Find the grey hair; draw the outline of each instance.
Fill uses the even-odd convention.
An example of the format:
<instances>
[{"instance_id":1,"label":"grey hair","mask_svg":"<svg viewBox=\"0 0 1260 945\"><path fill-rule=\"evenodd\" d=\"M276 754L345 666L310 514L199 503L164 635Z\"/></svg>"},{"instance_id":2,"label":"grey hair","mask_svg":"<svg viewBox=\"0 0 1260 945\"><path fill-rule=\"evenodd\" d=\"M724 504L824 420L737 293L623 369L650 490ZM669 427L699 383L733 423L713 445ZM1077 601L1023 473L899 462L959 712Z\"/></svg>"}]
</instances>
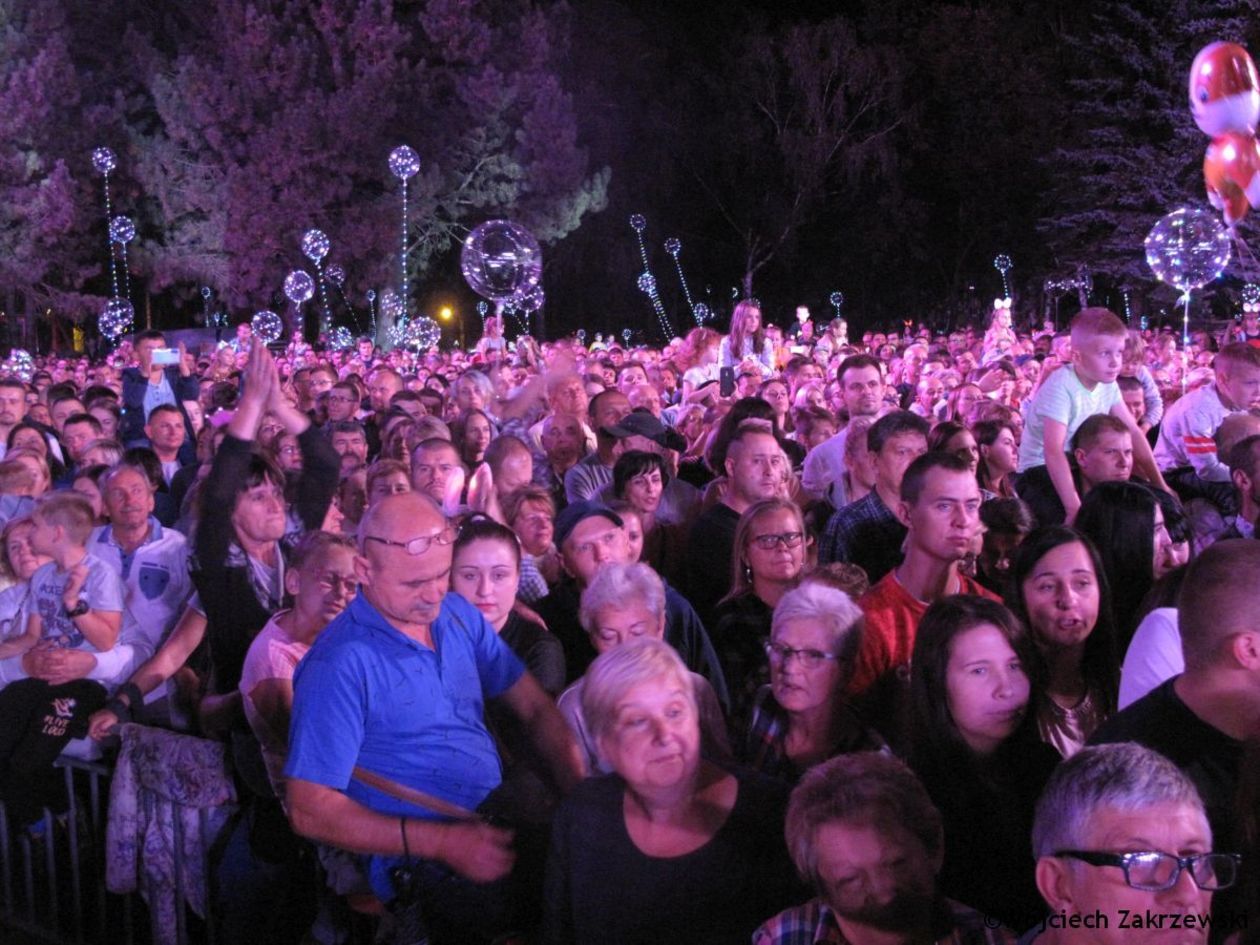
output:
<instances>
[{"instance_id":1,"label":"grey hair","mask_svg":"<svg viewBox=\"0 0 1260 945\"><path fill-rule=\"evenodd\" d=\"M643 684L662 681L672 677L678 681L692 709L693 717L698 725L698 712L692 675L675 650L663 641L645 638L610 650L598 656L586 672L581 701L583 714L589 732L597 740L611 731L616 721L618 704L628 691Z\"/></svg>"},{"instance_id":2,"label":"grey hair","mask_svg":"<svg viewBox=\"0 0 1260 945\"><path fill-rule=\"evenodd\" d=\"M637 599L642 601L659 622L666 611L666 602L663 582L652 568L642 563L627 564L609 564L600 568L581 596L579 615L580 624L590 635L597 632L596 618L599 613L607 607L624 607L627 601Z\"/></svg>"},{"instance_id":3,"label":"grey hair","mask_svg":"<svg viewBox=\"0 0 1260 945\"><path fill-rule=\"evenodd\" d=\"M771 631L772 636L788 621L810 621L822 626L831 640L831 651L849 666L856 656L862 637L863 613L847 594L835 588L811 582L788 591L780 600L773 613Z\"/></svg>"},{"instance_id":4,"label":"grey hair","mask_svg":"<svg viewBox=\"0 0 1260 945\"><path fill-rule=\"evenodd\" d=\"M1052 856L1058 850L1088 848L1093 816L1103 808L1134 813L1160 804L1182 804L1191 806L1202 814L1204 807L1195 786L1183 772L1161 754L1132 742L1087 747L1061 763L1052 774L1036 806L1032 834L1034 857Z\"/></svg>"}]
</instances>

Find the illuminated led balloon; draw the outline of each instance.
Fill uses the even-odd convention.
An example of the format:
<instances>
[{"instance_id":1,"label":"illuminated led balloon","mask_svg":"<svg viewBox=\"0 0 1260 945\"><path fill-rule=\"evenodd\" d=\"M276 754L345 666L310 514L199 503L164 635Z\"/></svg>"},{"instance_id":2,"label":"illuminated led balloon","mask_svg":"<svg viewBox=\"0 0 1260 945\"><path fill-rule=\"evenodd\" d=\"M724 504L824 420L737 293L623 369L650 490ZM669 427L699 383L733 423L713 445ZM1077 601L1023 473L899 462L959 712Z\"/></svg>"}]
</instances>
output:
<instances>
[{"instance_id":1,"label":"illuminated led balloon","mask_svg":"<svg viewBox=\"0 0 1260 945\"><path fill-rule=\"evenodd\" d=\"M420 159L417 153L410 147L406 145L402 145L395 148L390 152L388 160L390 171L396 177L404 181L414 176L420 170Z\"/></svg>"},{"instance_id":2,"label":"illuminated led balloon","mask_svg":"<svg viewBox=\"0 0 1260 945\"><path fill-rule=\"evenodd\" d=\"M629 221L632 228L637 232L642 232L646 227L646 220L644 216L640 214L635 214L631 216Z\"/></svg>"},{"instance_id":3,"label":"illuminated led balloon","mask_svg":"<svg viewBox=\"0 0 1260 945\"><path fill-rule=\"evenodd\" d=\"M627 346L630 342L632 335L632 331L628 328L624 328L621 333L624 342Z\"/></svg>"},{"instance_id":4,"label":"illuminated led balloon","mask_svg":"<svg viewBox=\"0 0 1260 945\"><path fill-rule=\"evenodd\" d=\"M425 350L435 347L441 339L441 329L437 322L430 318L422 316L414 319L408 323L405 334L405 340L406 344L419 350Z\"/></svg>"},{"instance_id":5,"label":"illuminated led balloon","mask_svg":"<svg viewBox=\"0 0 1260 945\"><path fill-rule=\"evenodd\" d=\"M838 291L830 293L829 300L831 305L837 309L843 306L845 299L843 293Z\"/></svg>"},{"instance_id":6,"label":"illuminated led balloon","mask_svg":"<svg viewBox=\"0 0 1260 945\"><path fill-rule=\"evenodd\" d=\"M134 222L127 216L118 215L111 218L109 225L109 233L111 241L115 243L124 244L131 242L135 238L136 232Z\"/></svg>"},{"instance_id":7,"label":"illuminated led balloon","mask_svg":"<svg viewBox=\"0 0 1260 945\"><path fill-rule=\"evenodd\" d=\"M261 310L256 312L251 321L252 333L266 344L272 343L280 338L283 332L283 323L280 317L273 310Z\"/></svg>"},{"instance_id":8,"label":"illuminated led balloon","mask_svg":"<svg viewBox=\"0 0 1260 945\"><path fill-rule=\"evenodd\" d=\"M406 315L405 307L400 296L394 290L390 289L384 291L381 296L381 310L383 315L396 323L401 321Z\"/></svg>"},{"instance_id":9,"label":"illuminated led balloon","mask_svg":"<svg viewBox=\"0 0 1260 945\"><path fill-rule=\"evenodd\" d=\"M283 286L285 296L292 302L300 305L313 297L315 289L314 279L304 270L294 270L285 278Z\"/></svg>"},{"instance_id":10,"label":"illuminated led balloon","mask_svg":"<svg viewBox=\"0 0 1260 945\"><path fill-rule=\"evenodd\" d=\"M313 262L317 263L323 259L328 253L330 246L329 238L322 230L312 228L304 233L301 242L302 253Z\"/></svg>"},{"instance_id":11,"label":"illuminated led balloon","mask_svg":"<svg viewBox=\"0 0 1260 945\"><path fill-rule=\"evenodd\" d=\"M344 268L338 264L333 264L326 267L325 274L329 282L335 286L340 287L344 284L346 275Z\"/></svg>"},{"instance_id":12,"label":"illuminated led balloon","mask_svg":"<svg viewBox=\"0 0 1260 945\"><path fill-rule=\"evenodd\" d=\"M1181 208L1163 217L1153 226L1145 241L1146 259L1156 277L1184 292L1198 288L1217 278L1225 268L1231 258L1231 244L1228 231L1212 213L1200 208Z\"/></svg>"},{"instance_id":13,"label":"illuminated led balloon","mask_svg":"<svg viewBox=\"0 0 1260 945\"><path fill-rule=\"evenodd\" d=\"M672 256L677 257L681 250L681 241L677 238L670 238L666 240L664 245L667 252Z\"/></svg>"},{"instance_id":14,"label":"illuminated led balloon","mask_svg":"<svg viewBox=\"0 0 1260 945\"><path fill-rule=\"evenodd\" d=\"M644 272L637 277L636 283L639 290L650 295L656 290L656 281L654 276L649 272Z\"/></svg>"},{"instance_id":15,"label":"illuminated led balloon","mask_svg":"<svg viewBox=\"0 0 1260 945\"><path fill-rule=\"evenodd\" d=\"M694 317L701 323L711 320L713 316L709 307L704 303L697 303L693 310Z\"/></svg>"},{"instance_id":16,"label":"illuminated led balloon","mask_svg":"<svg viewBox=\"0 0 1260 945\"><path fill-rule=\"evenodd\" d=\"M3 368L5 374L16 376L24 382L29 382L33 375L35 368L34 360L29 352L23 349L16 348L11 350L10 354L4 363Z\"/></svg>"},{"instance_id":17,"label":"illuminated led balloon","mask_svg":"<svg viewBox=\"0 0 1260 945\"><path fill-rule=\"evenodd\" d=\"M347 350L353 346L354 342L354 338L349 329L344 326L337 326L330 333L328 337L329 346L334 350L339 351Z\"/></svg>"},{"instance_id":18,"label":"illuminated led balloon","mask_svg":"<svg viewBox=\"0 0 1260 945\"><path fill-rule=\"evenodd\" d=\"M113 340L128 332L132 327L134 316L134 309L131 302L126 299L114 298L106 302L99 318L99 326L102 334Z\"/></svg>"},{"instance_id":19,"label":"illuminated led balloon","mask_svg":"<svg viewBox=\"0 0 1260 945\"><path fill-rule=\"evenodd\" d=\"M1192 65L1189 78L1189 101L1192 115L1200 130L1213 137L1231 132L1254 135L1260 115L1260 81L1255 64L1245 48L1235 43L1213 42L1199 51Z\"/></svg>"},{"instance_id":20,"label":"illuminated led balloon","mask_svg":"<svg viewBox=\"0 0 1260 945\"><path fill-rule=\"evenodd\" d=\"M539 244L530 232L512 221L499 219L485 222L476 227L465 240L461 254L461 271L469 286L480 295L495 302L509 302L520 298L535 288L540 282L542 269L542 256Z\"/></svg>"},{"instance_id":21,"label":"illuminated led balloon","mask_svg":"<svg viewBox=\"0 0 1260 945\"><path fill-rule=\"evenodd\" d=\"M1010 271L1013 265L1010 256L1003 254L999 254L994 261L994 266L999 272L1004 274Z\"/></svg>"},{"instance_id":22,"label":"illuminated led balloon","mask_svg":"<svg viewBox=\"0 0 1260 945\"><path fill-rule=\"evenodd\" d=\"M1260 285L1253 283L1246 283L1241 290L1241 297L1243 302L1253 304L1260 303Z\"/></svg>"},{"instance_id":23,"label":"illuminated led balloon","mask_svg":"<svg viewBox=\"0 0 1260 945\"><path fill-rule=\"evenodd\" d=\"M585 329L579 329L576 334L577 339L579 343L584 345L587 336Z\"/></svg>"},{"instance_id":24,"label":"illuminated led balloon","mask_svg":"<svg viewBox=\"0 0 1260 945\"><path fill-rule=\"evenodd\" d=\"M93 150L91 157L92 165L97 172L103 175L107 175L113 171L116 167L117 161L115 153L109 147L100 147Z\"/></svg>"},{"instance_id":25,"label":"illuminated led balloon","mask_svg":"<svg viewBox=\"0 0 1260 945\"><path fill-rule=\"evenodd\" d=\"M542 286L537 286L525 294L515 302L516 306L520 311L531 314L541 309L545 301L545 295Z\"/></svg>"},{"instance_id":26,"label":"illuminated led balloon","mask_svg":"<svg viewBox=\"0 0 1260 945\"><path fill-rule=\"evenodd\" d=\"M200 292L202 298L208 301L212 295L212 289L208 286L202 286Z\"/></svg>"}]
</instances>

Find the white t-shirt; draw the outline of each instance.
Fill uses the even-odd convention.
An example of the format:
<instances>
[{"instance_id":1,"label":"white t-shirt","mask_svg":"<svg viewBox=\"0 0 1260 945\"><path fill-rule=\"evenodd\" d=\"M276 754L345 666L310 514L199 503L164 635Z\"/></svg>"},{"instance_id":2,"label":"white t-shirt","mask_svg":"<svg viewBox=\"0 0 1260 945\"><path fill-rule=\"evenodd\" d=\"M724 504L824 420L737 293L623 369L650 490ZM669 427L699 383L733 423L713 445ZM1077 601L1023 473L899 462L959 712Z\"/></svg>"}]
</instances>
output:
<instances>
[{"instance_id":1,"label":"white t-shirt","mask_svg":"<svg viewBox=\"0 0 1260 945\"><path fill-rule=\"evenodd\" d=\"M1122 710L1156 688L1168 679L1180 674L1185 670L1176 607L1153 609L1141 622L1135 632L1123 661L1117 707Z\"/></svg>"},{"instance_id":2,"label":"white t-shirt","mask_svg":"<svg viewBox=\"0 0 1260 945\"><path fill-rule=\"evenodd\" d=\"M1046 419L1056 420L1066 426L1065 453L1073 436L1086 419L1092 415L1111 412L1113 407L1123 402L1117 382L1097 384L1093 390L1086 389L1077 376L1074 365L1066 365L1053 371L1024 408L1025 427L1021 441L1017 471L1022 473L1032 468L1045 465L1044 431Z\"/></svg>"}]
</instances>

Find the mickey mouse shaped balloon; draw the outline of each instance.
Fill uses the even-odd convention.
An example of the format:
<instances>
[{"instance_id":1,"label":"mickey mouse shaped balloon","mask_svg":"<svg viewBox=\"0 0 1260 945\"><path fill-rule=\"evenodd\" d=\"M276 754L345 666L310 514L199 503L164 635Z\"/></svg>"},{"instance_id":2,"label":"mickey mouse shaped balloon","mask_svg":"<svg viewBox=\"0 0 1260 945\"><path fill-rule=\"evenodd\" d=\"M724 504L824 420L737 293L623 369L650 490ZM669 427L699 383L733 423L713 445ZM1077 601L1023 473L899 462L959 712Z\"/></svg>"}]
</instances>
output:
<instances>
[{"instance_id":1,"label":"mickey mouse shaped balloon","mask_svg":"<svg viewBox=\"0 0 1260 945\"><path fill-rule=\"evenodd\" d=\"M1250 208L1260 206L1260 144L1253 135L1230 132L1215 138L1206 151L1203 168L1209 204L1222 212L1225 223L1232 227L1244 217Z\"/></svg>"},{"instance_id":2,"label":"mickey mouse shaped balloon","mask_svg":"<svg viewBox=\"0 0 1260 945\"><path fill-rule=\"evenodd\" d=\"M1192 115L1197 125L1205 134L1214 137L1230 132L1253 135L1260 117L1260 81L1255 64L1246 49L1236 43L1214 42L1203 48L1194 59L1189 80L1189 96Z\"/></svg>"}]
</instances>

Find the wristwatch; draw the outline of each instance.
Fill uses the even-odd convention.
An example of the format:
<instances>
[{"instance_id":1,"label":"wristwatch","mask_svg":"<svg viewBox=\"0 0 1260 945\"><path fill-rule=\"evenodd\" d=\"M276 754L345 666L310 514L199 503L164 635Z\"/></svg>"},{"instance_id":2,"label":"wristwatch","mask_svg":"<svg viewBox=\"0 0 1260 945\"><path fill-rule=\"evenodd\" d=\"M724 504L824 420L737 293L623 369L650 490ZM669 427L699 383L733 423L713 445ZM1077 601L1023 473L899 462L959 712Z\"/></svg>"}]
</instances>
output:
<instances>
[{"instance_id":1,"label":"wristwatch","mask_svg":"<svg viewBox=\"0 0 1260 945\"><path fill-rule=\"evenodd\" d=\"M71 620L85 615L90 609L88 602L80 597L79 602L72 608L68 608L66 613Z\"/></svg>"}]
</instances>

